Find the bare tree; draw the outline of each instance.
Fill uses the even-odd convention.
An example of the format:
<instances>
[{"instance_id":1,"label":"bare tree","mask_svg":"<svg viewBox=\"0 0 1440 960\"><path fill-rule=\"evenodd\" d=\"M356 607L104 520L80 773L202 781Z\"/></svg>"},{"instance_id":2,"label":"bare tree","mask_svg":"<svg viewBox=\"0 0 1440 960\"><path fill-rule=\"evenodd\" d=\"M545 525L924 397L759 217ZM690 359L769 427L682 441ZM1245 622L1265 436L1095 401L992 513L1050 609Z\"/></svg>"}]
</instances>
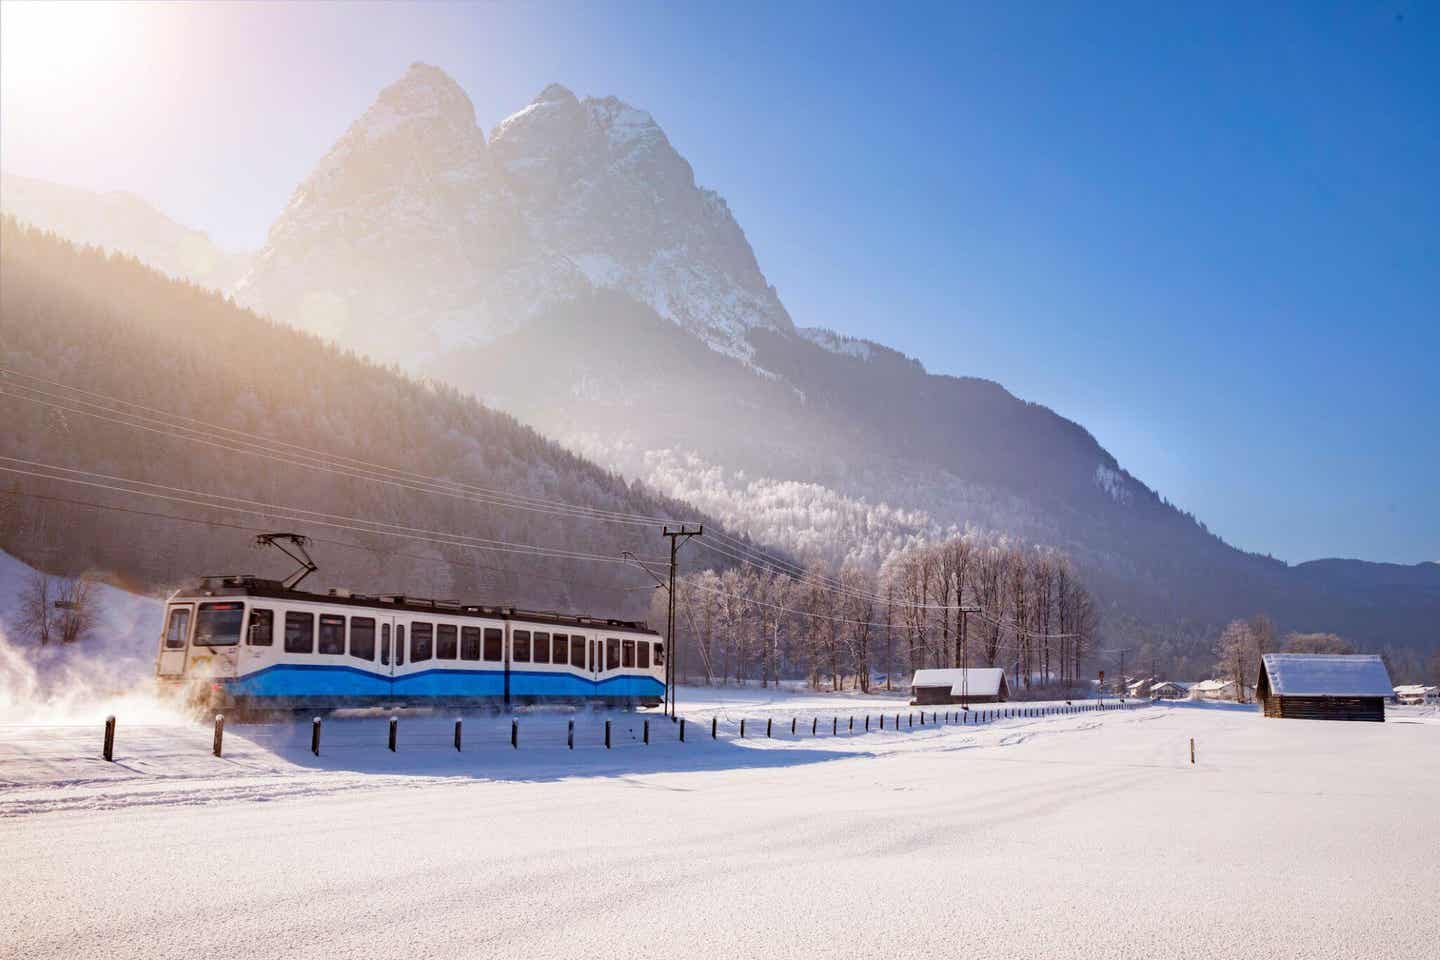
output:
<instances>
[{"instance_id":1,"label":"bare tree","mask_svg":"<svg viewBox=\"0 0 1440 960\"><path fill-rule=\"evenodd\" d=\"M1284 648L1285 652L1320 654L1354 654L1355 648L1349 641L1332 633L1310 633L1306 634L1291 632L1285 637Z\"/></svg>"},{"instance_id":2,"label":"bare tree","mask_svg":"<svg viewBox=\"0 0 1440 960\"><path fill-rule=\"evenodd\" d=\"M53 578L38 570L33 570L27 578L20 592L17 628L22 634L42 646L48 645L58 632L52 602L59 594Z\"/></svg>"},{"instance_id":3,"label":"bare tree","mask_svg":"<svg viewBox=\"0 0 1440 960\"><path fill-rule=\"evenodd\" d=\"M93 580L82 576L62 580L58 605L58 629L60 641L65 645L85 640L94 627L97 617Z\"/></svg>"}]
</instances>

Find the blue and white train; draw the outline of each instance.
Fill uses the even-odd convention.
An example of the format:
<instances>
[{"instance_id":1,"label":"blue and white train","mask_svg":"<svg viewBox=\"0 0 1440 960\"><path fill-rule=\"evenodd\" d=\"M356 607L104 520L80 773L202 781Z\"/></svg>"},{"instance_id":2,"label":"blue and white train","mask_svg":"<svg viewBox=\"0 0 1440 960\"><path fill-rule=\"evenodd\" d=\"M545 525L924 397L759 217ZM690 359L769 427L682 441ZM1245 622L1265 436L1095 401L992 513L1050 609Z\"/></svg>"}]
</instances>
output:
<instances>
[{"instance_id":1,"label":"blue and white train","mask_svg":"<svg viewBox=\"0 0 1440 960\"><path fill-rule=\"evenodd\" d=\"M593 703L627 706L656 706L665 698L665 646L661 636L643 623L391 596L368 596L337 590L321 595L292 589L279 582L247 576L207 577L169 597L155 671L162 684L185 688L200 704L239 711L306 710L361 706Z\"/></svg>"}]
</instances>

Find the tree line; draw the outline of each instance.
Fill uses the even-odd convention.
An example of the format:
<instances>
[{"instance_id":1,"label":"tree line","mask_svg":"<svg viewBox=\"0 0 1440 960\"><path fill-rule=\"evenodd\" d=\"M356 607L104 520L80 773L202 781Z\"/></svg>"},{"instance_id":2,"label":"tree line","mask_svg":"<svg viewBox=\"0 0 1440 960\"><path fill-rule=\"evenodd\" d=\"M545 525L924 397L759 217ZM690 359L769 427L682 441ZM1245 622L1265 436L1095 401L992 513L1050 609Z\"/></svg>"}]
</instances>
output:
<instances>
[{"instance_id":1,"label":"tree line","mask_svg":"<svg viewBox=\"0 0 1440 960\"><path fill-rule=\"evenodd\" d=\"M878 571L852 563L833 568L817 561L796 569L756 560L722 570L689 571L677 580L676 642L685 676L708 684L757 683L764 687L785 679L805 679L812 687L869 692L876 683L888 690L907 685L912 671L928 667L1001 667L1011 676L1015 693L1053 691L1076 686L1094 649L1100 617L1096 603L1066 555L1054 549L1019 544L1001 537L969 533L932 545L895 553ZM651 616L663 624L666 598L657 590Z\"/></svg>"}]
</instances>

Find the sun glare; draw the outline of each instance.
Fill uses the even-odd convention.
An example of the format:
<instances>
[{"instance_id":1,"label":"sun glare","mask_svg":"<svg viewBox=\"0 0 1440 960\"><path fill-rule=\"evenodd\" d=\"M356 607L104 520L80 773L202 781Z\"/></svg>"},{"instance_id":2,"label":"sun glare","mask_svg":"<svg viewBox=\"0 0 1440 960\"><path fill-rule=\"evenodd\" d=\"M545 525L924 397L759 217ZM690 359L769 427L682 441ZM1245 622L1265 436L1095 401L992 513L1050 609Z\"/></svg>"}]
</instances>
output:
<instances>
[{"instance_id":1,"label":"sun glare","mask_svg":"<svg viewBox=\"0 0 1440 960\"><path fill-rule=\"evenodd\" d=\"M9 96L28 97L66 93L96 80L119 58L134 57L139 51L141 5L83 0L72 2L36 2L32 0L0 0L0 67Z\"/></svg>"}]
</instances>

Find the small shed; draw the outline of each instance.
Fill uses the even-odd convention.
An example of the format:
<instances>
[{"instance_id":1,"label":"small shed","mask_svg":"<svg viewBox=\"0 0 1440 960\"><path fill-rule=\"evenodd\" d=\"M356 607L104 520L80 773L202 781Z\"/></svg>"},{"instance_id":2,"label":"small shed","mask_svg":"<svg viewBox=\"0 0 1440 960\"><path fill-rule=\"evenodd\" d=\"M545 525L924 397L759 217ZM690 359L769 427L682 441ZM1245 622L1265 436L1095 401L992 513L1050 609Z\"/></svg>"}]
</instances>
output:
<instances>
[{"instance_id":1,"label":"small shed","mask_svg":"<svg viewBox=\"0 0 1440 960\"><path fill-rule=\"evenodd\" d=\"M1440 703L1440 687L1427 685L1415 684L1413 685L1397 685L1394 689L1394 696L1397 703L1409 705L1421 705L1435 703Z\"/></svg>"},{"instance_id":2,"label":"small shed","mask_svg":"<svg viewBox=\"0 0 1440 960\"><path fill-rule=\"evenodd\" d=\"M1264 654L1257 686L1257 695L1266 717L1336 720L1385 721L1385 699L1393 695L1393 688L1386 668L1379 656L1370 655Z\"/></svg>"},{"instance_id":3,"label":"small shed","mask_svg":"<svg viewBox=\"0 0 1440 960\"><path fill-rule=\"evenodd\" d=\"M915 671L911 685L914 705L933 705L1005 702L1010 696L1004 670L1000 668L952 668L948 669L922 669Z\"/></svg>"},{"instance_id":4,"label":"small shed","mask_svg":"<svg viewBox=\"0 0 1440 960\"><path fill-rule=\"evenodd\" d=\"M1186 698L1190 691L1190 684L1174 681L1161 681L1153 685L1150 689L1150 695L1152 699L1177 700Z\"/></svg>"}]
</instances>

